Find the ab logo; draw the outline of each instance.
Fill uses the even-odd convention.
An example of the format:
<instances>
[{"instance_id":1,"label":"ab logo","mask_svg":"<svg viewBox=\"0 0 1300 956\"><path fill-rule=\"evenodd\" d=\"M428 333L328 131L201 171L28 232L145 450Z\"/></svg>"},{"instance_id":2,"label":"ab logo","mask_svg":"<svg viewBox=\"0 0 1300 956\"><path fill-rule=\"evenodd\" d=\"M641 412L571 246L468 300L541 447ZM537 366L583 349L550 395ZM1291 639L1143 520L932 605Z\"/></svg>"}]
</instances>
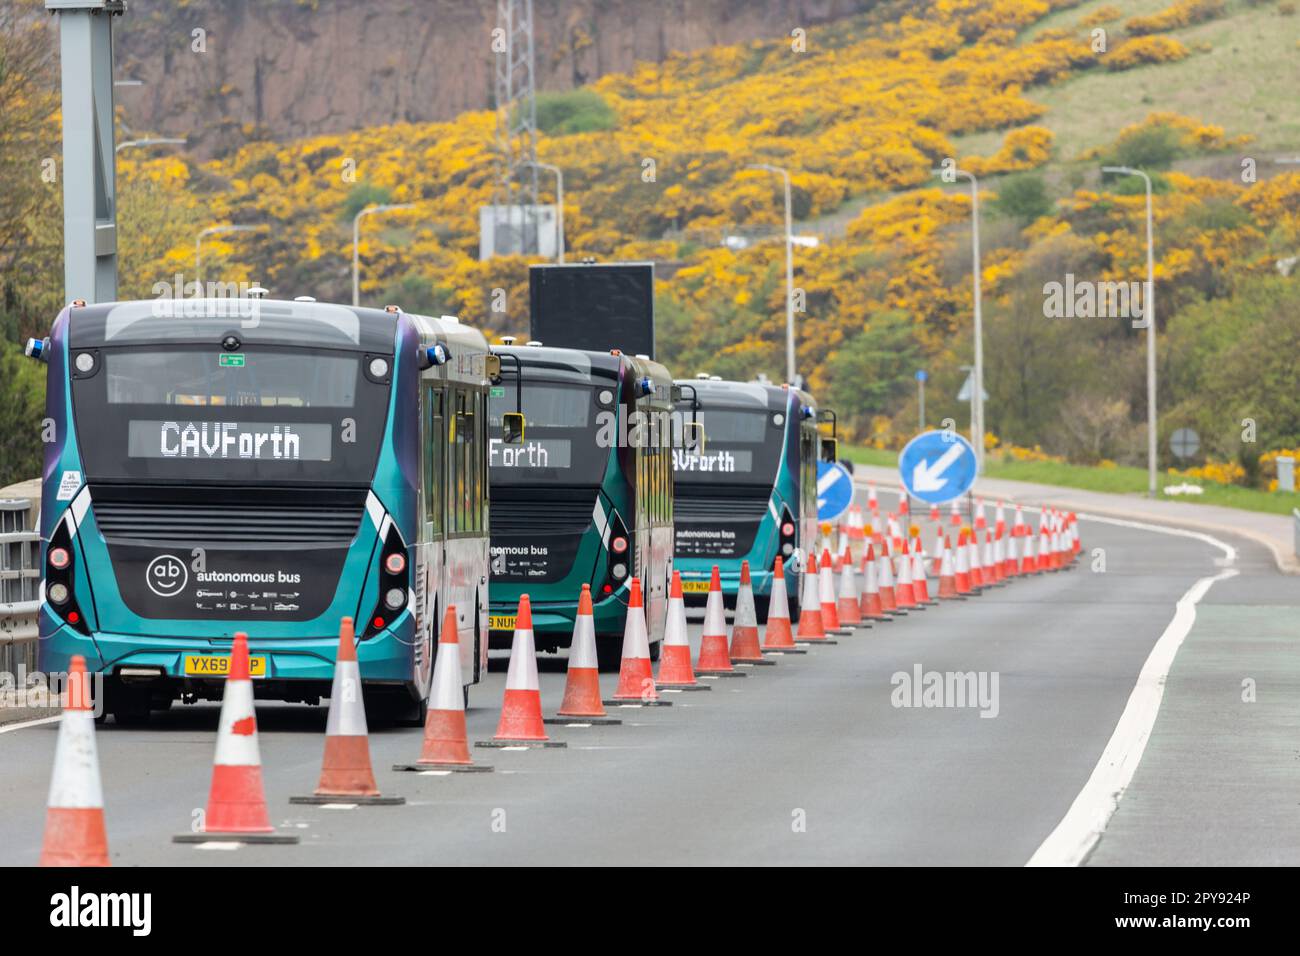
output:
<instances>
[{"instance_id":1,"label":"ab logo","mask_svg":"<svg viewBox=\"0 0 1300 956\"><path fill-rule=\"evenodd\" d=\"M149 588L153 593L161 597L171 597L180 593L188 582L188 572L184 563L173 555L165 554L152 559L146 570L146 581Z\"/></svg>"}]
</instances>

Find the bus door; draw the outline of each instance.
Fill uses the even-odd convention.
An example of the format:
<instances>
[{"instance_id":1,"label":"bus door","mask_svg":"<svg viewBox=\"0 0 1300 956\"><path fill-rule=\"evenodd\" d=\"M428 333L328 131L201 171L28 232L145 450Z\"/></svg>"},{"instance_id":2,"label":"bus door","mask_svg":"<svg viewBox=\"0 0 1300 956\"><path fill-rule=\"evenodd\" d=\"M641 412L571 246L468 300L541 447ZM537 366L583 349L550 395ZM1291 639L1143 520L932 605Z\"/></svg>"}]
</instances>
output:
<instances>
[{"instance_id":1,"label":"bus door","mask_svg":"<svg viewBox=\"0 0 1300 956\"><path fill-rule=\"evenodd\" d=\"M420 643L420 674L422 687L427 687L436 653L436 642L446 605L438 598L443 591L446 518L446 459L447 427L445 411L447 393L441 386L429 384L424 387L422 395L421 504L421 532L418 545L416 591L420 618L417 622Z\"/></svg>"}]
</instances>

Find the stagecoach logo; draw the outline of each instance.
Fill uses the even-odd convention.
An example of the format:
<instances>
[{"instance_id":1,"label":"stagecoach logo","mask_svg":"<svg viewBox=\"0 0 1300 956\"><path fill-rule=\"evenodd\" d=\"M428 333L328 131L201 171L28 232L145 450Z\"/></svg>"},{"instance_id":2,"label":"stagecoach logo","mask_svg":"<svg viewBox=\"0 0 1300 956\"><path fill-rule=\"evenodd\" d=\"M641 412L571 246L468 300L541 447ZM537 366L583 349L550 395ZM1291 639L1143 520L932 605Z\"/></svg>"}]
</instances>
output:
<instances>
[{"instance_id":1,"label":"stagecoach logo","mask_svg":"<svg viewBox=\"0 0 1300 956\"><path fill-rule=\"evenodd\" d=\"M188 582L188 572L184 563L173 555L166 554L155 557L146 568L146 583L153 593L161 597L173 597L183 591Z\"/></svg>"}]
</instances>

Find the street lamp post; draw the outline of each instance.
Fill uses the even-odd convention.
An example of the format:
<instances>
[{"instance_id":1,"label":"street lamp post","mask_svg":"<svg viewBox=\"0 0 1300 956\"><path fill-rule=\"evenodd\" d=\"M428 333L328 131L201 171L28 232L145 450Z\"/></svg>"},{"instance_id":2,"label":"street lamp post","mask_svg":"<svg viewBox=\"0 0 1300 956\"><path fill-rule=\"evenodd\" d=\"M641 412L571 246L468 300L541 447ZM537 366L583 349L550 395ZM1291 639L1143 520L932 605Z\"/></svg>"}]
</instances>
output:
<instances>
[{"instance_id":1,"label":"street lamp post","mask_svg":"<svg viewBox=\"0 0 1300 956\"><path fill-rule=\"evenodd\" d=\"M201 268L201 249L204 238L214 235L257 231L260 227L256 226L227 224L207 227L198 233L195 244L195 279L202 293Z\"/></svg>"},{"instance_id":2,"label":"street lamp post","mask_svg":"<svg viewBox=\"0 0 1300 956\"><path fill-rule=\"evenodd\" d=\"M977 177L970 172L953 167L949 170L935 170L941 174L950 172L953 176L967 178L971 183L972 221L973 328L974 346L973 385L971 401L972 436L976 460L976 474L984 473L985 450L984 445L984 411L982 317L982 296L978 185Z\"/></svg>"},{"instance_id":3,"label":"street lamp post","mask_svg":"<svg viewBox=\"0 0 1300 956\"><path fill-rule=\"evenodd\" d=\"M1148 445L1148 495L1153 498L1157 495L1157 391L1155 306L1152 183L1150 176L1141 170L1122 166L1103 166L1103 172L1141 177L1145 185L1146 211L1147 277L1143 307L1143 315L1146 323L1147 353Z\"/></svg>"},{"instance_id":4,"label":"street lamp post","mask_svg":"<svg viewBox=\"0 0 1300 956\"><path fill-rule=\"evenodd\" d=\"M408 203L401 204L384 204L367 206L358 212L353 220L352 283L352 305L355 307L359 305L359 225L362 218L371 215L396 210L412 208L414 204Z\"/></svg>"},{"instance_id":5,"label":"street lamp post","mask_svg":"<svg viewBox=\"0 0 1300 956\"><path fill-rule=\"evenodd\" d=\"M119 153L128 148L161 145L185 145L188 141L184 138L147 138L128 140L122 142L116 145L115 149L115 153Z\"/></svg>"},{"instance_id":6,"label":"street lamp post","mask_svg":"<svg viewBox=\"0 0 1300 956\"><path fill-rule=\"evenodd\" d=\"M532 161L527 164L550 172L556 177L557 234L557 262L561 264L565 262L564 204L563 181L563 172L558 166L536 161Z\"/></svg>"},{"instance_id":7,"label":"street lamp post","mask_svg":"<svg viewBox=\"0 0 1300 956\"><path fill-rule=\"evenodd\" d=\"M770 172L782 176L784 189L785 242L786 246L786 340L787 363L786 379L792 386L795 381L795 344L793 286L793 248L791 190L790 176L787 169L768 164L749 164L746 168Z\"/></svg>"}]
</instances>

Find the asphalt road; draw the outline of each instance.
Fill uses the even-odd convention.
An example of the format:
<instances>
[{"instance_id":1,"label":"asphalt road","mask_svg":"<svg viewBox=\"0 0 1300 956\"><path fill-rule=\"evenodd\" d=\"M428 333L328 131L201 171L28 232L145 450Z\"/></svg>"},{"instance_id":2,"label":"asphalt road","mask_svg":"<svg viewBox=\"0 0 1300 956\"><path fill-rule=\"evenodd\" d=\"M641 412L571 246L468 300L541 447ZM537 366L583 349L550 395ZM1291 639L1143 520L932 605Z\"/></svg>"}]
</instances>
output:
<instances>
[{"instance_id":1,"label":"asphalt road","mask_svg":"<svg viewBox=\"0 0 1300 956\"><path fill-rule=\"evenodd\" d=\"M301 835L301 845L203 849L170 843L206 800L217 707L179 707L140 730L101 726L98 739L111 853L115 865L729 863L1024 864L1062 818L1105 749L1149 652L1193 581L1221 570L1219 551L1205 542L1087 521L1082 526L1085 560L1072 571L1020 580L965 602L947 603L749 672L747 678L717 681L711 692L673 695L674 707L614 711L623 726L552 729L567 749L474 752L497 772L432 776L391 773L390 764L418 756L420 731L388 728L372 732L372 751L381 789L407 797L407 805L338 810L288 805L288 797L314 788L323 740L325 709L270 704L258 708L263 763L273 822ZM1258 808L1230 806L1233 788L1198 790L1198 779L1171 780L1166 763L1181 756L1160 742L1166 712L1180 715L1174 738L1207 719L1206 704L1227 691L1204 680L1205 667L1237 688L1242 667L1188 654L1186 681L1172 681L1153 736L1151 768L1144 763L1133 783L1133 813L1122 805L1092 862L1160 862L1165 839L1180 841L1183 862L1218 861L1232 852L1209 852L1193 821L1153 838L1150 821L1166 818L1191 786L1198 810L1215 818L1222 842L1252 830ZM39 852L56 727L47 725L0 733L0 864L33 864ZM896 708L892 678L921 671L974 672L997 679L996 716L982 717L980 707ZM1258 607L1256 626L1285 631L1295 611L1283 605L1290 587L1261 556L1242 544L1240 577L1221 593ZM499 666L471 693L470 737L485 740L494 732L505 669ZM1278 794L1270 824L1295 814L1296 736L1270 757ZM563 660L542 661L542 705L552 714L563 690ZM1250 664L1271 694L1290 690L1269 679L1278 641ZM1105 550L1105 573L1090 570L1093 548ZM1272 719L1285 723L1295 706L1280 704Z\"/></svg>"}]
</instances>

